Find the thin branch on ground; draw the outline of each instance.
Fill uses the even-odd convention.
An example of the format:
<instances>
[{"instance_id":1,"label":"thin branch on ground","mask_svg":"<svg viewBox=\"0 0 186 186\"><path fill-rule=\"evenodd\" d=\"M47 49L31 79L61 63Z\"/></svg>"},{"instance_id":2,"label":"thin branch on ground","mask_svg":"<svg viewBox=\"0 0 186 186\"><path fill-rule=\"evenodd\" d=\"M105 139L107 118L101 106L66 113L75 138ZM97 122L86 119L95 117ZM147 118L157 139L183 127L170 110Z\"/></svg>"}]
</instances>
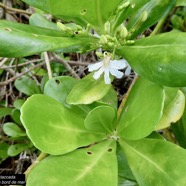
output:
<instances>
[{"instance_id":1,"label":"thin branch on ground","mask_svg":"<svg viewBox=\"0 0 186 186\"><path fill-rule=\"evenodd\" d=\"M74 65L87 66L92 63L85 62L73 61L67 61L67 63L71 64L69 65Z\"/></svg>"},{"instance_id":2,"label":"thin branch on ground","mask_svg":"<svg viewBox=\"0 0 186 186\"><path fill-rule=\"evenodd\" d=\"M49 79L53 78L52 77L52 70L51 69L49 57L47 52L44 52L44 56L47 69Z\"/></svg>"},{"instance_id":3,"label":"thin branch on ground","mask_svg":"<svg viewBox=\"0 0 186 186\"><path fill-rule=\"evenodd\" d=\"M28 64L40 62L44 60L45 59L36 59L20 64L8 66L2 65L4 66L0 67L2 69L15 68L28 65Z\"/></svg>"},{"instance_id":4,"label":"thin branch on ground","mask_svg":"<svg viewBox=\"0 0 186 186\"><path fill-rule=\"evenodd\" d=\"M31 15L33 14L27 11L15 8L12 8L7 6L2 3L0 3L0 7L1 7L7 11L10 12L22 13L23 14Z\"/></svg>"},{"instance_id":5,"label":"thin branch on ground","mask_svg":"<svg viewBox=\"0 0 186 186\"><path fill-rule=\"evenodd\" d=\"M7 62L9 58L3 58L1 62L0 63L0 68Z\"/></svg>"},{"instance_id":6,"label":"thin branch on ground","mask_svg":"<svg viewBox=\"0 0 186 186\"><path fill-rule=\"evenodd\" d=\"M21 73L20 73L13 77L3 82L0 82L0 86L2 86L7 85L11 83L22 76L35 69L36 68L43 66L45 63L45 62L38 64Z\"/></svg>"},{"instance_id":7,"label":"thin branch on ground","mask_svg":"<svg viewBox=\"0 0 186 186\"><path fill-rule=\"evenodd\" d=\"M81 78L78 76L78 75L71 67L68 63L69 62L67 62L61 58L61 57L54 53L51 53L51 54L54 59L55 60L61 63L62 65L63 63L63 65L71 74L74 78L79 79Z\"/></svg>"}]
</instances>

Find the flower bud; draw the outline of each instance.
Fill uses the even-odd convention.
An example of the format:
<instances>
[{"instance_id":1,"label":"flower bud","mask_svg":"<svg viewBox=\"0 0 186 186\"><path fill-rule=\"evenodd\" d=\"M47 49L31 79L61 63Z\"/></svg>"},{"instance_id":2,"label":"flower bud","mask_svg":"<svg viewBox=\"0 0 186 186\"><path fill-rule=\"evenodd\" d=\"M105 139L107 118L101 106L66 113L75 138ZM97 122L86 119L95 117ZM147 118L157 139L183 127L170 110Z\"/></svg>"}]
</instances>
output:
<instances>
[{"instance_id":1,"label":"flower bud","mask_svg":"<svg viewBox=\"0 0 186 186\"><path fill-rule=\"evenodd\" d=\"M134 44L136 42L133 40L127 40L126 43L129 44Z\"/></svg>"},{"instance_id":2,"label":"flower bud","mask_svg":"<svg viewBox=\"0 0 186 186\"><path fill-rule=\"evenodd\" d=\"M107 34L110 34L110 28L111 26L109 21L107 21L104 26L104 29Z\"/></svg>"},{"instance_id":3,"label":"flower bud","mask_svg":"<svg viewBox=\"0 0 186 186\"><path fill-rule=\"evenodd\" d=\"M148 15L147 11L144 11L141 16L141 21L143 22L147 20Z\"/></svg>"},{"instance_id":4,"label":"flower bud","mask_svg":"<svg viewBox=\"0 0 186 186\"><path fill-rule=\"evenodd\" d=\"M110 47L114 47L114 43L112 42L108 42L108 46Z\"/></svg>"},{"instance_id":5,"label":"flower bud","mask_svg":"<svg viewBox=\"0 0 186 186\"><path fill-rule=\"evenodd\" d=\"M125 26L122 26L120 29L120 36L122 39L126 37L127 37L128 33L128 31Z\"/></svg>"},{"instance_id":6,"label":"flower bud","mask_svg":"<svg viewBox=\"0 0 186 186\"><path fill-rule=\"evenodd\" d=\"M98 52L97 50L96 54L99 58L103 58L103 53L102 52Z\"/></svg>"},{"instance_id":7,"label":"flower bud","mask_svg":"<svg viewBox=\"0 0 186 186\"><path fill-rule=\"evenodd\" d=\"M118 7L119 12L120 11L126 8L130 5L130 2L128 1Z\"/></svg>"},{"instance_id":8,"label":"flower bud","mask_svg":"<svg viewBox=\"0 0 186 186\"><path fill-rule=\"evenodd\" d=\"M101 35L100 38L100 43L103 44L107 44L108 42L107 37L105 35Z\"/></svg>"},{"instance_id":9,"label":"flower bud","mask_svg":"<svg viewBox=\"0 0 186 186\"><path fill-rule=\"evenodd\" d=\"M131 8L135 8L136 4L132 3L134 4L131 4Z\"/></svg>"}]
</instances>

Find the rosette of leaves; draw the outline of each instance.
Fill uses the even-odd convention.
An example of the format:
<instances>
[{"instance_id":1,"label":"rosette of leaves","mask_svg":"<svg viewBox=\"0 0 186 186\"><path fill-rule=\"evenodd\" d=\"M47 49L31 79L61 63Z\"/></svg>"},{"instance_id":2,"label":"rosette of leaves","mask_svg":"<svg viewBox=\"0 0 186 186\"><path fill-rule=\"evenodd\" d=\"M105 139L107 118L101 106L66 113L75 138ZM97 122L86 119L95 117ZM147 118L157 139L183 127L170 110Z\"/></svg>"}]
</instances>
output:
<instances>
[{"instance_id":1,"label":"rosette of leaves","mask_svg":"<svg viewBox=\"0 0 186 186\"><path fill-rule=\"evenodd\" d=\"M124 107L123 108L119 117L117 117L117 97L111 85L101 84L103 78L97 81L89 75L81 80L77 80L70 77L59 77L53 78L47 82L44 88L44 95L40 94L36 94L32 96L26 101L21 109L21 119L28 135L36 148L50 155L33 168L27 177L27 186L39 185L54 186L69 185L98 185L102 186L110 185L112 186L129 184L150 185L185 185L185 180L184 174L186 150L176 145L166 141L156 132L156 126L160 129L165 128L165 122L169 126L174 118L180 118L184 109L185 98L182 92L174 88L167 88L153 83L142 78L138 79L133 87ZM76 89L78 86L79 93L74 100L72 95ZM167 113L172 113L172 120L166 120ZM96 95L94 99L89 94ZM179 108L181 113L176 113ZM98 91L103 88L104 92ZM86 86L90 86L88 91ZM150 109L154 111L149 113ZM170 110L170 103L172 105Z\"/></svg>"},{"instance_id":2,"label":"rosette of leaves","mask_svg":"<svg viewBox=\"0 0 186 186\"><path fill-rule=\"evenodd\" d=\"M24 2L66 21L73 21L76 25L71 26L65 25L66 30L60 30L46 20L41 22L39 28L37 21L33 18L30 25L26 25L4 21L0 21L0 56L11 57L17 57L26 56L45 51L72 52L87 52L101 47L105 50L112 51L126 59L132 67L141 77L136 81L124 106L120 107L117 115L117 102L116 95L110 85L104 85L103 77L96 81L92 78L91 74L78 81L68 77L50 79L45 87L45 95L37 94L32 96L26 101L21 109L21 119L28 135L35 146L40 150L51 155L36 165L28 175L27 186L40 185L75 185L79 186L86 185L114 186L128 184L128 180L133 180L133 184L137 183L142 186L151 185L186 185L184 173L186 151L177 145L168 142L161 138L155 131L169 126L180 118L183 112L185 104L185 97L179 89L169 87L184 87L186 83L185 63L186 53L185 47L186 39L186 34L181 32L171 32L142 38L136 36L142 35L145 30L154 25L168 14L175 5L176 1L172 0L163 1L159 0L138 0L124 1L118 0L113 2L100 0L93 1L57 0L53 1L49 0L39 1L24 0ZM111 43L101 43L99 38L87 32L89 27L93 28L98 34L110 38ZM124 21L128 34L116 34Z\"/></svg>"}]
</instances>

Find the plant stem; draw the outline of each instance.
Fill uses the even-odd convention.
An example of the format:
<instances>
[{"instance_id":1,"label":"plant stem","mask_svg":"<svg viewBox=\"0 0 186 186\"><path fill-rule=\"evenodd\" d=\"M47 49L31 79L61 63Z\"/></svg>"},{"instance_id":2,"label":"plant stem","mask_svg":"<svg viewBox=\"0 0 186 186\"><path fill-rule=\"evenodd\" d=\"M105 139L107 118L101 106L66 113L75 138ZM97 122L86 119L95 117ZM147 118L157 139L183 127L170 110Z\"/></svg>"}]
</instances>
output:
<instances>
[{"instance_id":1,"label":"plant stem","mask_svg":"<svg viewBox=\"0 0 186 186\"><path fill-rule=\"evenodd\" d=\"M0 3L0 7L1 7L6 10L9 11L20 13L30 15L33 13L30 13L30 12L19 9L13 8L7 6L2 3Z\"/></svg>"},{"instance_id":2,"label":"plant stem","mask_svg":"<svg viewBox=\"0 0 186 186\"><path fill-rule=\"evenodd\" d=\"M138 76L135 76L135 77L132 82L132 83L129 88L122 101L118 109L117 116L119 118L123 109L129 95L133 86L138 78Z\"/></svg>"},{"instance_id":3,"label":"plant stem","mask_svg":"<svg viewBox=\"0 0 186 186\"><path fill-rule=\"evenodd\" d=\"M31 170L42 160L48 156L48 154L42 152L38 157L27 169L24 173L26 177L27 178Z\"/></svg>"},{"instance_id":4,"label":"plant stem","mask_svg":"<svg viewBox=\"0 0 186 186\"><path fill-rule=\"evenodd\" d=\"M167 17L168 16L166 16L162 18L158 23L155 28L150 35L150 36L154 36L155 35L159 32L165 21Z\"/></svg>"}]
</instances>

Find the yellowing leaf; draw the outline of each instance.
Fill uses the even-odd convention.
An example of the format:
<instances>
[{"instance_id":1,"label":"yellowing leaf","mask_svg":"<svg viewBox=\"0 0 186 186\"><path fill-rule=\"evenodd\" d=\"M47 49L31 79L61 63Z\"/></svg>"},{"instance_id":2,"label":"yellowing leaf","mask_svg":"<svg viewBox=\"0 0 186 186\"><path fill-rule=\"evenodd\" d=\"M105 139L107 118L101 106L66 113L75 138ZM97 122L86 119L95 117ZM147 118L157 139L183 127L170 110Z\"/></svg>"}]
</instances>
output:
<instances>
[{"instance_id":1,"label":"yellowing leaf","mask_svg":"<svg viewBox=\"0 0 186 186\"><path fill-rule=\"evenodd\" d=\"M178 90L176 95L175 96L173 100L171 100L166 104L165 104L162 117L156 127L156 131L157 130L163 129L169 127L171 123L174 123L180 119L183 114L185 106L185 97L183 93L179 90Z\"/></svg>"}]
</instances>

